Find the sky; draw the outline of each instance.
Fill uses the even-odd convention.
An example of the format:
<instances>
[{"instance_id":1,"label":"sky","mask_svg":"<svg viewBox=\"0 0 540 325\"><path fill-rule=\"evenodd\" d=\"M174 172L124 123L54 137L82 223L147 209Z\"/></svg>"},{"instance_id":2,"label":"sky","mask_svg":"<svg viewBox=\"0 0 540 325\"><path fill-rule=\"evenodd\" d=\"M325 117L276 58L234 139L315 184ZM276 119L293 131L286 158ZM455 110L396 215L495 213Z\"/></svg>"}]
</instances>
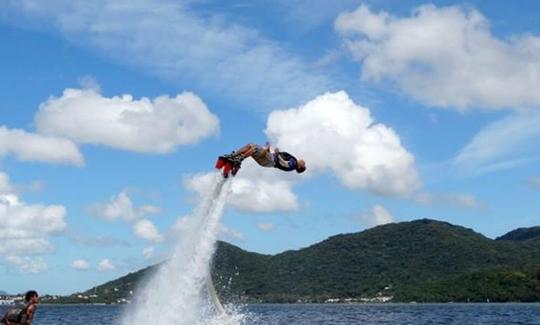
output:
<instances>
[{"instance_id":1,"label":"sky","mask_svg":"<svg viewBox=\"0 0 540 325\"><path fill-rule=\"evenodd\" d=\"M540 11L540 2L529 0L513 3L489 1L351 1L297 0L293 1L123 0L70 1L0 0L0 279L0 290L15 294L33 288L41 293L64 294L82 291L165 259L173 248L183 219L190 215L211 180L216 157L250 143L269 143L306 161L307 172L300 174L259 167L247 159L232 185L220 231L220 238L249 251L270 254L306 247L336 234L362 231L381 224L427 218L450 222L494 238L516 228L540 225L540 140L540 22L531 12Z\"/></svg>"}]
</instances>

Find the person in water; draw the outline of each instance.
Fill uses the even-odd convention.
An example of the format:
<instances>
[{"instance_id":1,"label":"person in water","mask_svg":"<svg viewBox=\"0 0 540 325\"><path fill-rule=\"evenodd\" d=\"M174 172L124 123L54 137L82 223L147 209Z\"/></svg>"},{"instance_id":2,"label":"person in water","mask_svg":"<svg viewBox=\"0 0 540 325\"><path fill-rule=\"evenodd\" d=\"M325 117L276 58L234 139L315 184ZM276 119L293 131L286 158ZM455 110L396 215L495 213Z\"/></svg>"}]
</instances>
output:
<instances>
[{"instance_id":1,"label":"person in water","mask_svg":"<svg viewBox=\"0 0 540 325\"><path fill-rule=\"evenodd\" d=\"M33 290L29 290L25 295L25 299L26 303L18 303L12 308L8 310L0 321L0 324L11 325L31 325L35 314L36 308L38 301L38 293Z\"/></svg>"},{"instance_id":2,"label":"person in water","mask_svg":"<svg viewBox=\"0 0 540 325\"><path fill-rule=\"evenodd\" d=\"M233 153L244 159L251 156L260 166L277 168L284 171L291 171L295 170L298 174L304 172L306 168L305 161L301 159L298 159L292 155L286 152L282 152L277 148L275 148L273 153L271 153L270 144L268 143L263 147L256 144L248 144Z\"/></svg>"}]
</instances>

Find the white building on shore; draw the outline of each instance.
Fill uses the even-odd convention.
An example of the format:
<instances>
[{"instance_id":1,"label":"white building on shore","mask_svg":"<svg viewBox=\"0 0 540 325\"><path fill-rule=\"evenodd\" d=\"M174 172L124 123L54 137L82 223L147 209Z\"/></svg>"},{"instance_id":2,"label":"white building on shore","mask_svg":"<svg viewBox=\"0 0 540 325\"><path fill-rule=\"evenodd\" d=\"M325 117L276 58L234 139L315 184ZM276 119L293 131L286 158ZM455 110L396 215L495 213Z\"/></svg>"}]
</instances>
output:
<instances>
[{"instance_id":1,"label":"white building on shore","mask_svg":"<svg viewBox=\"0 0 540 325\"><path fill-rule=\"evenodd\" d=\"M12 305L16 302L14 301L22 300L25 298L21 296L2 295L0 295L0 305Z\"/></svg>"}]
</instances>

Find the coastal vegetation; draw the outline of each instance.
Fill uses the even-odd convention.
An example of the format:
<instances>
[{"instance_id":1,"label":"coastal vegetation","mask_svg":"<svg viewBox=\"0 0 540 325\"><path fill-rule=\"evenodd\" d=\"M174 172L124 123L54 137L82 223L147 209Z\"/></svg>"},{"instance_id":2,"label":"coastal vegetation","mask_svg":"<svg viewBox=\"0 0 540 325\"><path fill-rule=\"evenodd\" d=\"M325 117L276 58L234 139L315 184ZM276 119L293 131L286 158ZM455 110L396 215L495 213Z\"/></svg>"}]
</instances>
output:
<instances>
[{"instance_id":1,"label":"coastal vegetation","mask_svg":"<svg viewBox=\"0 0 540 325\"><path fill-rule=\"evenodd\" d=\"M260 302L285 303L310 302L531 302L540 300L540 227L517 229L494 240L466 228L435 220L424 219L414 221L382 225L361 232L337 235L305 248L287 251L276 255L266 255L248 252L226 242L218 242L213 264L213 277L216 288L222 300L233 302ZM71 302L114 303L131 301L139 284L158 268L153 266L125 276L89 290L56 300L60 303Z\"/></svg>"}]
</instances>

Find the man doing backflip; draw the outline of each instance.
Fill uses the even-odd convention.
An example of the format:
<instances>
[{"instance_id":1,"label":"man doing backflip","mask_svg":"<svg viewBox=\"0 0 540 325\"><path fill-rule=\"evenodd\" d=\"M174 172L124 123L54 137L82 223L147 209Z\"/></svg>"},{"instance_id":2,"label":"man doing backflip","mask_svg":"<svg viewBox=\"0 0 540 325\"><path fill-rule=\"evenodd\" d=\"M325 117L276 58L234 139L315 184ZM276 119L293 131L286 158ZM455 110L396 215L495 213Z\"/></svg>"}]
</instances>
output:
<instances>
[{"instance_id":1,"label":"man doing backflip","mask_svg":"<svg viewBox=\"0 0 540 325\"><path fill-rule=\"evenodd\" d=\"M260 166L273 168L277 168L284 171L291 171L295 170L297 173L301 173L305 171L306 167L305 161L297 158L286 152L282 152L276 147L273 152L271 152L269 143L262 147L256 144L252 144L250 143L235 151L229 155L220 156L215 167L219 169L224 168L223 173L226 178L231 171L234 176L239 169L242 161L248 157L252 157Z\"/></svg>"}]
</instances>

